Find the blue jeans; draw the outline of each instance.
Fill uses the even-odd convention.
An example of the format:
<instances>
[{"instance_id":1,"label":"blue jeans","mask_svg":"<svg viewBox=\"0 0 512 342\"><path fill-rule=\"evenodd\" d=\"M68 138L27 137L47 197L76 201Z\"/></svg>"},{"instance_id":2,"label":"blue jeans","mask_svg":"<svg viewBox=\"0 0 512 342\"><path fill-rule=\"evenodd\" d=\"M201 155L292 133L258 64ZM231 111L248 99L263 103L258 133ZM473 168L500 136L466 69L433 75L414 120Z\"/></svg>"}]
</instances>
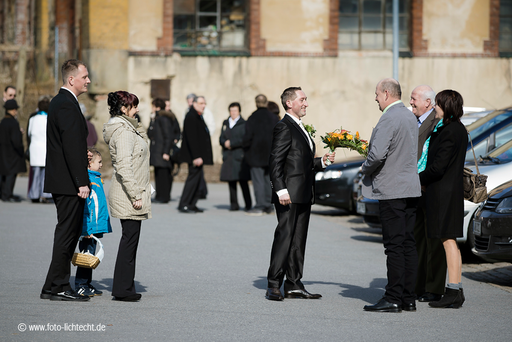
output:
<instances>
[{"instance_id":1,"label":"blue jeans","mask_svg":"<svg viewBox=\"0 0 512 342\"><path fill-rule=\"evenodd\" d=\"M77 267L75 279L75 289L83 286L88 287L92 280L92 273L93 269L87 268ZM95 239L89 238L83 238L79 243L79 252L88 252L94 255L96 251L96 246L97 244Z\"/></svg>"}]
</instances>

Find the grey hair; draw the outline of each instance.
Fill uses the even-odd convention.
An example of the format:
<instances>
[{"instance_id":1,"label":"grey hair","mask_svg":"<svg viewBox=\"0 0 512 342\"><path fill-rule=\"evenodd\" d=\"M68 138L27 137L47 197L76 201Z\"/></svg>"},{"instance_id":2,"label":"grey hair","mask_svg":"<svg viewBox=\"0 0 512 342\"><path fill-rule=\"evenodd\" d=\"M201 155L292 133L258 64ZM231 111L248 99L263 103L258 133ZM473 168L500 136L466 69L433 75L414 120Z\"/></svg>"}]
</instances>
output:
<instances>
[{"instance_id":1,"label":"grey hair","mask_svg":"<svg viewBox=\"0 0 512 342\"><path fill-rule=\"evenodd\" d=\"M424 86L427 88L423 91L422 96L424 101L425 100L430 99L431 103L431 105L433 105L435 104L435 100L436 94L434 90L429 86Z\"/></svg>"},{"instance_id":2,"label":"grey hair","mask_svg":"<svg viewBox=\"0 0 512 342\"><path fill-rule=\"evenodd\" d=\"M193 99L197 97L194 93L191 93L186 96L186 100Z\"/></svg>"},{"instance_id":3,"label":"grey hair","mask_svg":"<svg viewBox=\"0 0 512 342\"><path fill-rule=\"evenodd\" d=\"M389 95L395 98L401 99L402 94L400 85L398 81L392 78L388 78L380 81L380 87L379 85L380 91L385 92L386 90L389 94Z\"/></svg>"}]
</instances>

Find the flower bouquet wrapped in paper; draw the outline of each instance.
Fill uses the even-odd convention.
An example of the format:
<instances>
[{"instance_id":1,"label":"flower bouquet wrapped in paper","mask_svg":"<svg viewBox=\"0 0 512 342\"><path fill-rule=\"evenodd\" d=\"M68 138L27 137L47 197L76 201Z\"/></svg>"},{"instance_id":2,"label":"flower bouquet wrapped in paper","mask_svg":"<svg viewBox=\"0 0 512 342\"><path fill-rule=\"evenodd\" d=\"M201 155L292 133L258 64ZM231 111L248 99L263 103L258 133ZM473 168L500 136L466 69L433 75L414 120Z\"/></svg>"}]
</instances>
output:
<instances>
[{"instance_id":1,"label":"flower bouquet wrapped in paper","mask_svg":"<svg viewBox=\"0 0 512 342\"><path fill-rule=\"evenodd\" d=\"M366 140L360 139L359 132L354 135L350 131L346 130L340 128L340 130L336 130L325 135L321 137L322 141L330 150L332 153L337 147L346 148L356 151L362 156L366 158L368 153L368 143Z\"/></svg>"}]
</instances>

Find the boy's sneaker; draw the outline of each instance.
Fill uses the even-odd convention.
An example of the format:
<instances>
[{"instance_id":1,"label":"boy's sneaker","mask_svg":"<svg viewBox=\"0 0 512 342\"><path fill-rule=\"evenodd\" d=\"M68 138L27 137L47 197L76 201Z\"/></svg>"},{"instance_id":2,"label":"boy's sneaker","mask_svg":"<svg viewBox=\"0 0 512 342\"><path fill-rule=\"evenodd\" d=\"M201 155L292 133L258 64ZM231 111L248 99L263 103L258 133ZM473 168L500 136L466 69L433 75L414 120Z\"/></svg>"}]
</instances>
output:
<instances>
[{"instance_id":1,"label":"boy's sneaker","mask_svg":"<svg viewBox=\"0 0 512 342\"><path fill-rule=\"evenodd\" d=\"M87 297L91 297L95 295L94 294L89 287L83 286L79 286L81 287L76 288L76 292L81 296Z\"/></svg>"},{"instance_id":2,"label":"boy's sneaker","mask_svg":"<svg viewBox=\"0 0 512 342\"><path fill-rule=\"evenodd\" d=\"M97 289L93 286L90 284L88 284L89 289L92 293L93 296L100 296L104 293L103 292Z\"/></svg>"}]
</instances>

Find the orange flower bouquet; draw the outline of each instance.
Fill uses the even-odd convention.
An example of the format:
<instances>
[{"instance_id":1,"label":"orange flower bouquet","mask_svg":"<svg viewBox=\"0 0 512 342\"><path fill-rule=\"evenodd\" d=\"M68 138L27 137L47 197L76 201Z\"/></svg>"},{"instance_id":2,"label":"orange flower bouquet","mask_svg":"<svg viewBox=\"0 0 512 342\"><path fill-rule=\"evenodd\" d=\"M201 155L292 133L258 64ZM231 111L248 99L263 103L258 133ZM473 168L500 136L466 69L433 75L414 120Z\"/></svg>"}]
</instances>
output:
<instances>
[{"instance_id":1,"label":"orange flower bouquet","mask_svg":"<svg viewBox=\"0 0 512 342\"><path fill-rule=\"evenodd\" d=\"M366 140L360 139L359 132L354 135L350 131L346 130L340 128L340 130L336 130L321 137L323 143L330 149L331 153L338 147L345 148L356 151L362 156L366 158L368 153L368 143Z\"/></svg>"}]
</instances>

